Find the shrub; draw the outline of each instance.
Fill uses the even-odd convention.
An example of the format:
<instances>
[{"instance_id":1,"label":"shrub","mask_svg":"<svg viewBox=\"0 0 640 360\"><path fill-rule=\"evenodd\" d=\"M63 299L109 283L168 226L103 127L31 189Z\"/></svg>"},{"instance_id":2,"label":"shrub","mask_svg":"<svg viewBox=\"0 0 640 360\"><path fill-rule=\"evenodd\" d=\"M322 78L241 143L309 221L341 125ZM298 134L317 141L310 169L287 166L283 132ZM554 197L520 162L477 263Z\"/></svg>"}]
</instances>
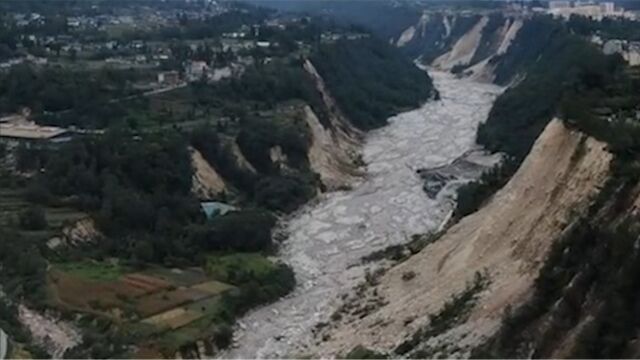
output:
<instances>
[{"instance_id":1,"label":"shrub","mask_svg":"<svg viewBox=\"0 0 640 360\"><path fill-rule=\"evenodd\" d=\"M45 212L43 208L39 206L31 206L19 215L19 223L21 228L25 230L35 231L47 229L48 225Z\"/></svg>"}]
</instances>

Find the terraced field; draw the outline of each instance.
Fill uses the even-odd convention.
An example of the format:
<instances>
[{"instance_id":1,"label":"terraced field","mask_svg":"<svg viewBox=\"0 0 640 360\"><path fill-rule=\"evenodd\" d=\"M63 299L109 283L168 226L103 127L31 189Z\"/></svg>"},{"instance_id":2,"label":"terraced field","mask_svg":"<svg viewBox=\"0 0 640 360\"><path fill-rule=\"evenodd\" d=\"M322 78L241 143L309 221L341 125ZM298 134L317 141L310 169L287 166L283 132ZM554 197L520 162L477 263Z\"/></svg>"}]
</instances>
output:
<instances>
[{"instance_id":1,"label":"terraced field","mask_svg":"<svg viewBox=\"0 0 640 360\"><path fill-rule=\"evenodd\" d=\"M57 235L61 230L65 226L86 217L86 214L71 208L65 207L45 207L44 209L48 227L46 230L38 231L21 231L22 234L31 239L45 239ZM24 199L24 192L22 189L8 188L0 188L0 224L15 227L18 223L18 215L32 205Z\"/></svg>"},{"instance_id":2,"label":"terraced field","mask_svg":"<svg viewBox=\"0 0 640 360\"><path fill-rule=\"evenodd\" d=\"M81 262L54 264L49 271L49 286L50 302L55 306L69 310L88 313L112 319L139 331L149 332L160 337L159 343L165 353L170 353L185 344L190 344L216 326L215 320L222 312L221 299L223 294L233 289L232 285L212 279L201 269L193 268L184 270L156 267L137 272L130 268L113 263L86 260ZM144 344L151 349L156 346Z\"/></svg>"}]
</instances>

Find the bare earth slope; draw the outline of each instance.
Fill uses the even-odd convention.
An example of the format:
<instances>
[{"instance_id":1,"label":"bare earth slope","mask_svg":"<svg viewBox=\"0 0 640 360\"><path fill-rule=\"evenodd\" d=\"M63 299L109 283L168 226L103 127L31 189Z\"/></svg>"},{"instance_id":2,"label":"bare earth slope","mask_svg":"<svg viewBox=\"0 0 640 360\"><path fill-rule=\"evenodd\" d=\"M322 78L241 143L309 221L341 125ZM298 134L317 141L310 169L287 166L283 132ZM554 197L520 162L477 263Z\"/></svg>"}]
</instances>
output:
<instances>
[{"instance_id":1,"label":"bare earth slope","mask_svg":"<svg viewBox=\"0 0 640 360\"><path fill-rule=\"evenodd\" d=\"M469 348L497 329L506 306L520 304L527 296L553 240L568 226L577 213L584 211L607 177L611 155L605 149L605 145L578 132L569 130L558 120L554 120L547 127L518 171L510 181L485 207L451 227L440 239L406 261L391 269L383 276L375 290L382 306L360 319L346 317L324 334L326 340L311 353L326 355L344 354L357 345L388 351L392 349L429 321L428 315L437 313L452 296L461 293L477 272L487 272L491 282L488 288L482 292L467 321L430 340L429 344L452 345L457 356L466 356ZM411 280L401 279L409 271L417 275Z\"/></svg>"},{"instance_id":2,"label":"bare earth slope","mask_svg":"<svg viewBox=\"0 0 640 360\"><path fill-rule=\"evenodd\" d=\"M224 181L220 175L215 170L204 158L198 150L190 148L194 172L192 186L193 193L202 199L207 199L213 197L227 189Z\"/></svg>"}]
</instances>

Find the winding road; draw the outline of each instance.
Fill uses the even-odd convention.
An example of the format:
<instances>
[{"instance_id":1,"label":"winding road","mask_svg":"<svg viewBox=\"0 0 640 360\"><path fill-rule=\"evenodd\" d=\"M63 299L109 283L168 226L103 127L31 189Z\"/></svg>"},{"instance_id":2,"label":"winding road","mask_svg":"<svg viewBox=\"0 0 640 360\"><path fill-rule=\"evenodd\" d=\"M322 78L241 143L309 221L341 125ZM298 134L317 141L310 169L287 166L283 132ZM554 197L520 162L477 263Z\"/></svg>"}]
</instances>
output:
<instances>
[{"instance_id":1,"label":"winding road","mask_svg":"<svg viewBox=\"0 0 640 360\"><path fill-rule=\"evenodd\" d=\"M219 355L223 358L281 358L305 354L306 345L313 341L312 330L317 323L328 321L331 314L340 304L340 296L362 281L365 267L359 264L362 257L393 244L404 243L411 234L436 230L452 210L454 187L448 186L434 199L429 199L422 190L423 183L415 171L420 168L432 168L448 164L476 147L475 138L478 124L485 120L493 102L502 89L494 85L477 83L467 79L458 79L448 73L430 72L442 100L429 102L417 109L392 117L388 126L369 133L362 151L367 167L367 177L350 190L325 194L317 201L309 204L283 224L289 235L280 252L279 258L292 266L296 274L298 285L294 292L281 300L248 313L237 325L236 347Z\"/></svg>"}]
</instances>

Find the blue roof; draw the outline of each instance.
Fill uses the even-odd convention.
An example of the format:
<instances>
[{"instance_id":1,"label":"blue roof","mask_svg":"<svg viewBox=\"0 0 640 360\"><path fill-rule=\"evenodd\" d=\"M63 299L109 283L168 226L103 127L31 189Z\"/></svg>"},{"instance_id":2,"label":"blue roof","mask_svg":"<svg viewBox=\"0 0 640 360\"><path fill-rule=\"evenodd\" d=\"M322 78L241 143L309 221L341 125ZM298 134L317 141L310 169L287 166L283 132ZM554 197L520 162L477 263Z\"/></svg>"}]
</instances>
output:
<instances>
[{"instance_id":1,"label":"blue roof","mask_svg":"<svg viewBox=\"0 0 640 360\"><path fill-rule=\"evenodd\" d=\"M237 209L233 206L219 202L202 202L201 207L206 216L210 219L220 215L224 215L229 212Z\"/></svg>"}]
</instances>

